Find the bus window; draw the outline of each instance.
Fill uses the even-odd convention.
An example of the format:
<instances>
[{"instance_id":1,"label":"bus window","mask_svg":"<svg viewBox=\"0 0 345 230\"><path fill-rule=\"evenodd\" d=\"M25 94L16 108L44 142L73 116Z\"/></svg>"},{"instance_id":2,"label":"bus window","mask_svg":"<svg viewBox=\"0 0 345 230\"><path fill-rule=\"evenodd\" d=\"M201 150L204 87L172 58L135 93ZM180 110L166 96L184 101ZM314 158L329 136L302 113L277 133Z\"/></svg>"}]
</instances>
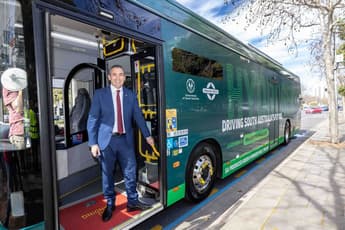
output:
<instances>
[{"instance_id":1,"label":"bus window","mask_svg":"<svg viewBox=\"0 0 345 230\"><path fill-rule=\"evenodd\" d=\"M78 144L87 141L86 132L86 127L87 119L91 103L90 92L92 89L94 72L93 69L82 69L75 74L72 79L69 85L65 85L68 89L68 94L63 97L68 98L68 105L69 127L65 127L66 129L68 128L71 139L72 145Z\"/></svg>"},{"instance_id":2,"label":"bus window","mask_svg":"<svg viewBox=\"0 0 345 230\"><path fill-rule=\"evenodd\" d=\"M205 77L215 79L223 79L223 69L222 65L218 62L192 53L175 47L172 51L173 63L173 70L177 72L193 75Z\"/></svg>"},{"instance_id":3,"label":"bus window","mask_svg":"<svg viewBox=\"0 0 345 230\"><path fill-rule=\"evenodd\" d=\"M5 2L1 3L1 14L2 18L1 33L4 34L1 46L1 59L0 66L2 99L1 102L0 114L1 128L1 139L7 139L8 141L1 144L0 149L8 150L11 149L16 150L21 149L25 149L25 138L28 137L28 129L24 128L25 119L24 116L24 110L28 109L27 75L25 68L25 58L23 29L21 15L20 4L12 0L12 4L6 3Z\"/></svg>"},{"instance_id":4,"label":"bus window","mask_svg":"<svg viewBox=\"0 0 345 230\"><path fill-rule=\"evenodd\" d=\"M43 220L42 189L40 168L39 135L37 113L37 104L33 95L29 90L32 83L27 79L35 77L29 72L25 68L31 64L26 64L25 53L24 30L23 26L22 9L20 2L14 0L8 1L0 0L0 73L1 81L0 88L1 92L0 97L0 202L0 228L4 227L9 229L20 228L35 224Z\"/></svg>"}]
</instances>

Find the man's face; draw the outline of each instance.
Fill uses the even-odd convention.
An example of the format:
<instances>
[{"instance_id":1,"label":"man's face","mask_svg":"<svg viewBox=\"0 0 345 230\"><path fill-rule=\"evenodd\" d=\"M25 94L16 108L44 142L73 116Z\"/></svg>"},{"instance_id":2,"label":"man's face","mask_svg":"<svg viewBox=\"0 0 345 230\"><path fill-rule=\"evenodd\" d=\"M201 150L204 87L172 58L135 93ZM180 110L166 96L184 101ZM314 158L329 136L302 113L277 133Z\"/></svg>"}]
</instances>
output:
<instances>
[{"instance_id":1,"label":"man's face","mask_svg":"<svg viewBox=\"0 0 345 230\"><path fill-rule=\"evenodd\" d=\"M115 67L111 69L109 75L108 73L108 78L113 86L118 89L122 87L124 83L126 78L123 70L121 69L123 68Z\"/></svg>"}]
</instances>

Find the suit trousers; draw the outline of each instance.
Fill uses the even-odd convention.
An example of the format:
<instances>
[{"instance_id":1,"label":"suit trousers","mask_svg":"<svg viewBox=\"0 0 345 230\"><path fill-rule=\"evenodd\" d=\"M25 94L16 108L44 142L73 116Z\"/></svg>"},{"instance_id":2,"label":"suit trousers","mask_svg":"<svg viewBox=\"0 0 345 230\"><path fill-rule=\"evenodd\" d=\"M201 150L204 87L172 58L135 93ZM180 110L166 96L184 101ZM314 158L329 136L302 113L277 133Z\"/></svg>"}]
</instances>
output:
<instances>
[{"instance_id":1,"label":"suit trousers","mask_svg":"<svg viewBox=\"0 0 345 230\"><path fill-rule=\"evenodd\" d=\"M129 205L137 203L138 198L138 194L136 190L136 159L134 149L134 147L128 144L125 134L120 136L112 136L109 145L103 150L101 155L102 173L102 182L104 198L107 200L107 205L115 205L114 177L114 168L117 161L119 162L124 178L125 185L127 196L128 203Z\"/></svg>"}]
</instances>

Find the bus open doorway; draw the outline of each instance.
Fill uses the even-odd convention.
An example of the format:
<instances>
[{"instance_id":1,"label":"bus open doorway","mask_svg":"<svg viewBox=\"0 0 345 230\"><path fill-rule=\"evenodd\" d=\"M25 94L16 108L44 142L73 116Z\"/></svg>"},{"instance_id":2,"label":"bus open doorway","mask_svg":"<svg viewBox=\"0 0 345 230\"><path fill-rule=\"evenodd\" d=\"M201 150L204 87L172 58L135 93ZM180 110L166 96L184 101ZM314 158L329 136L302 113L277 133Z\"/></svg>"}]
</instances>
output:
<instances>
[{"instance_id":1,"label":"bus open doorway","mask_svg":"<svg viewBox=\"0 0 345 230\"><path fill-rule=\"evenodd\" d=\"M54 105L64 107L63 111L57 118L54 122L58 129L56 136L56 165L58 173L57 182L57 195L59 199L59 216L60 226L65 229L108 229L114 227L122 229L133 226L163 209L163 203L160 186L161 186L159 147L158 104L158 93L157 85L158 77L155 70L155 63L156 57L154 52L156 45L132 38L126 37L116 33L104 31L97 27L78 22L68 18L56 15L50 15L50 29L51 43L48 47L52 57L51 68L53 74L51 78L53 83L52 92ZM137 171L139 198L144 202L152 205L151 209L144 211L127 212L126 208L127 204L124 182L119 166L115 173L116 209L113 214L113 218L107 222L102 222L102 214L106 204L103 198L100 171L100 165L93 161L87 147L87 140L85 125L80 131L75 131L74 120L79 115L74 108L79 101L78 96L82 89L86 90L91 100L95 90L101 87L108 87L109 83L107 79L108 69L115 64L123 66L126 76L125 86L137 93L139 102L149 129L155 140L156 146L152 148L147 146L138 129L136 130L135 141L137 157ZM134 68L137 63L139 68ZM140 92L140 86L144 87Z\"/></svg>"},{"instance_id":2,"label":"bus open doorway","mask_svg":"<svg viewBox=\"0 0 345 230\"><path fill-rule=\"evenodd\" d=\"M138 190L140 198L143 202L153 205L161 201L161 191L160 186L161 182L160 169L160 155L158 143L159 143L158 100L157 95L158 97L158 80L155 61L155 47L146 45L140 49L136 47L136 41L126 38L124 42L128 42L128 51L122 55L106 58L106 66L108 70L114 65L120 65L125 69L126 78L125 87L129 88L135 92L137 96L137 100L140 107L148 128L155 141L155 146L149 146L138 128L135 128L135 148L137 160L137 172ZM120 180L124 179L122 177L117 179L119 188L124 192L124 185Z\"/></svg>"}]
</instances>

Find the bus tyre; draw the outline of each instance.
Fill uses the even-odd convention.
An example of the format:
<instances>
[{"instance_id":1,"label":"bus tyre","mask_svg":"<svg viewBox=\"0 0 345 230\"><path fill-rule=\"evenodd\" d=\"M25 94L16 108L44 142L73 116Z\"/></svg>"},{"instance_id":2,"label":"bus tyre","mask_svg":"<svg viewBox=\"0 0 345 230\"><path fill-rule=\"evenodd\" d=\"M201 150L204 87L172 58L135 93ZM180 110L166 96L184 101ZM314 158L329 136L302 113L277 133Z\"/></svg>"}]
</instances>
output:
<instances>
[{"instance_id":1,"label":"bus tyre","mask_svg":"<svg viewBox=\"0 0 345 230\"><path fill-rule=\"evenodd\" d=\"M189 161L187 166L186 175L186 199L193 202L198 202L202 200L207 197L210 193L213 187L215 181L216 175L216 159L215 152L213 146L207 143L202 143L196 147L196 148L192 153Z\"/></svg>"},{"instance_id":2,"label":"bus tyre","mask_svg":"<svg viewBox=\"0 0 345 230\"><path fill-rule=\"evenodd\" d=\"M284 144L287 145L289 143L291 134L291 130L290 123L287 121L286 120L284 131Z\"/></svg>"}]
</instances>

